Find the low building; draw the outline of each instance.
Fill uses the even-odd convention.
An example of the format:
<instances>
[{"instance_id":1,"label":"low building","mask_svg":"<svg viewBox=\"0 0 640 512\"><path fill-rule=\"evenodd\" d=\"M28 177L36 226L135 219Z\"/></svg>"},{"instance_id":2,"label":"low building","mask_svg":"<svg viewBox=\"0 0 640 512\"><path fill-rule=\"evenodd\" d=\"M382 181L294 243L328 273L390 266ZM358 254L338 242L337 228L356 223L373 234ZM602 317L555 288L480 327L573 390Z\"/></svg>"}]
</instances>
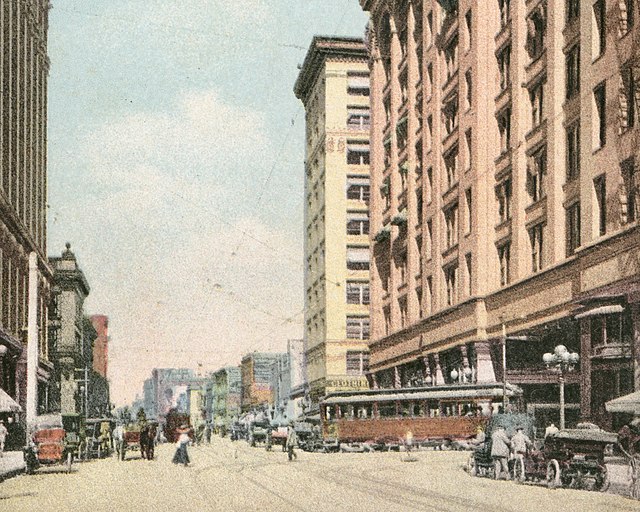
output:
<instances>
[{"instance_id":1,"label":"low building","mask_svg":"<svg viewBox=\"0 0 640 512\"><path fill-rule=\"evenodd\" d=\"M228 427L231 422L241 414L241 396L242 388L240 367L234 366L228 366L218 370L211 375L209 380L206 403L207 405L207 416L218 429L223 425Z\"/></svg>"}]
</instances>

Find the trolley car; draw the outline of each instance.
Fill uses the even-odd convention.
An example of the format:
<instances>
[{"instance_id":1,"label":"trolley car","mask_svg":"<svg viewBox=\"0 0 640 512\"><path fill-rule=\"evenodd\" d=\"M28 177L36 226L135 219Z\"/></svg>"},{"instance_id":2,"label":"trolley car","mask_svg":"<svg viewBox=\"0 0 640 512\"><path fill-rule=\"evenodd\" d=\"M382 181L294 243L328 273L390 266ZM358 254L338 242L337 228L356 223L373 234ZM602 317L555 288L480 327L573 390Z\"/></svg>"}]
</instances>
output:
<instances>
[{"instance_id":1,"label":"trolley car","mask_svg":"<svg viewBox=\"0 0 640 512\"><path fill-rule=\"evenodd\" d=\"M400 443L410 431L416 444L440 445L457 440L469 439L476 435L479 428L483 428L491 415L496 412L506 396L510 401L513 410L520 410L522 391L517 385L483 384L462 384L414 388L335 392L327 395L320 405L323 439L335 439L339 443L371 443L381 447Z\"/></svg>"}]
</instances>

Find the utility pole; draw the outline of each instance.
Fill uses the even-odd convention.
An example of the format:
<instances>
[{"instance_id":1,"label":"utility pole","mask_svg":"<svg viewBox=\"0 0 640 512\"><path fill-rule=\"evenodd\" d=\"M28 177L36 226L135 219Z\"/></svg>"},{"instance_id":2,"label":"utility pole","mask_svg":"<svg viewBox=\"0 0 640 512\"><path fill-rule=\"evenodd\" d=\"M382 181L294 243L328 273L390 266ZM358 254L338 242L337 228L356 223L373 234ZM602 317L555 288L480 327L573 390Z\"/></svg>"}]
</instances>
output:
<instances>
[{"instance_id":1,"label":"utility pole","mask_svg":"<svg viewBox=\"0 0 640 512\"><path fill-rule=\"evenodd\" d=\"M507 385L506 366L506 341L507 343L506 326L503 319L501 325L502 330L501 331L502 357L503 388L503 412L506 413L508 401L507 394L506 383Z\"/></svg>"}]
</instances>

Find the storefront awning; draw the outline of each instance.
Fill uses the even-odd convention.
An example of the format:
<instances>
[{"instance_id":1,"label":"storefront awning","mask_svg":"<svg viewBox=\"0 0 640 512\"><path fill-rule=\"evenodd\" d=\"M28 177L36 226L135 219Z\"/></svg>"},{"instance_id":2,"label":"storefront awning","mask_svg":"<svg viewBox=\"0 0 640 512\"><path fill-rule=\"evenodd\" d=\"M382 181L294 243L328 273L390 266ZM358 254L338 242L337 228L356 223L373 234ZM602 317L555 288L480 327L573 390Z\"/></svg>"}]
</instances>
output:
<instances>
[{"instance_id":1,"label":"storefront awning","mask_svg":"<svg viewBox=\"0 0 640 512\"><path fill-rule=\"evenodd\" d=\"M605 403L605 409L611 413L615 413L640 414L640 391L639 391L611 400Z\"/></svg>"},{"instance_id":2,"label":"storefront awning","mask_svg":"<svg viewBox=\"0 0 640 512\"><path fill-rule=\"evenodd\" d=\"M2 389L0 387L0 412L5 413L20 412L23 410L18 403L9 395Z\"/></svg>"},{"instance_id":3,"label":"storefront awning","mask_svg":"<svg viewBox=\"0 0 640 512\"><path fill-rule=\"evenodd\" d=\"M575 316L575 319L580 319L595 316L610 314L620 313L624 311L623 306L619 305L607 305L590 309L579 314Z\"/></svg>"}]
</instances>

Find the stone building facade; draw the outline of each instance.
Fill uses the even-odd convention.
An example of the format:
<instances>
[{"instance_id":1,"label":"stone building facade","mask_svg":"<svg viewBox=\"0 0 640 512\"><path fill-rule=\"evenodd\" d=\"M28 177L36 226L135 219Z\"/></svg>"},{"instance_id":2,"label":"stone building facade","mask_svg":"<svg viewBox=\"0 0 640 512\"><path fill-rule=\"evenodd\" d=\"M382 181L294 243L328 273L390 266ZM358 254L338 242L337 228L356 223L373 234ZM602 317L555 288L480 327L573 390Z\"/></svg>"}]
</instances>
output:
<instances>
[{"instance_id":1,"label":"stone building facade","mask_svg":"<svg viewBox=\"0 0 640 512\"><path fill-rule=\"evenodd\" d=\"M304 240L305 272L305 330L304 334L305 360L311 407L316 408L321 397L333 390L367 388L365 373L368 364L369 314L369 212L369 74L366 49L362 39L338 37L314 37L293 90L305 107L306 121Z\"/></svg>"},{"instance_id":2,"label":"stone building facade","mask_svg":"<svg viewBox=\"0 0 640 512\"><path fill-rule=\"evenodd\" d=\"M49 65L47 54L48 13L49 0L3 1L0 8L0 139L0 348L0 363L1 387L26 410L27 399L27 370L26 349L29 295L29 255L34 254L36 259L37 297L31 298L36 302L37 328L33 335L38 344L37 395L39 412L48 410L48 389L52 367L49 359L50 349L47 338L47 310L51 287L52 272L46 257L46 224L47 178L46 168L47 84Z\"/></svg>"},{"instance_id":3,"label":"stone building facade","mask_svg":"<svg viewBox=\"0 0 640 512\"><path fill-rule=\"evenodd\" d=\"M568 424L585 418L613 428L603 402L640 387L640 310L638 290L638 185L639 15L637 2L557 0L509 1L360 0L361 7L370 14L368 40L371 74L371 323L371 385L389 387L503 379L502 332L506 332L506 379L523 387L529 406L548 421L557 416L558 376L543 366L542 355L561 343L582 356L579 367L567 376Z\"/></svg>"}]
</instances>

